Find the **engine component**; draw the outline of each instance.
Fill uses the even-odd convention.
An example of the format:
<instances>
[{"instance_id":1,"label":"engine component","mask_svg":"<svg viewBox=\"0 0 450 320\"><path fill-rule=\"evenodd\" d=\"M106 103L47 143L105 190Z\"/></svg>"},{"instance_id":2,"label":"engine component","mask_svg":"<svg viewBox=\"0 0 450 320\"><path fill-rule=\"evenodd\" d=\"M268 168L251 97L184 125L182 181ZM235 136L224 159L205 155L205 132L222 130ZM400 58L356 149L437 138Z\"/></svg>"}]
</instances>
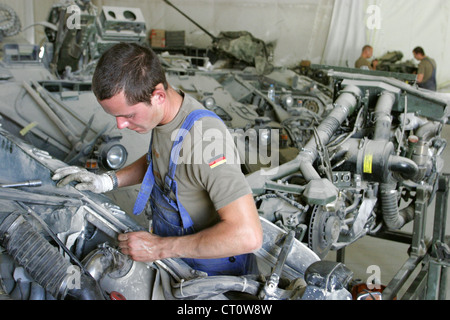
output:
<instances>
[{"instance_id":1,"label":"engine component","mask_svg":"<svg viewBox=\"0 0 450 320\"><path fill-rule=\"evenodd\" d=\"M301 147L298 156L267 173L255 172L248 175L247 179L253 190L259 213L286 230L299 230L302 225L306 230L307 237L301 239L322 258L331 250L341 249L368 233L375 235L388 229L397 230L414 219L416 186L428 183L431 194L436 191L436 178L442 170L441 154L447 143L440 135L442 124L448 120L447 101L415 89L397 80L371 76L339 73L335 78L335 103L325 108L328 112L318 126L308 129L314 133ZM285 203L280 195L290 201ZM426 112L430 117L421 116Z\"/></svg>"},{"instance_id":2,"label":"engine component","mask_svg":"<svg viewBox=\"0 0 450 320\"><path fill-rule=\"evenodd\" d=\"M57 299L64 299L67 295L75 298L88 300L97 299L102 299L103 297L96 282L84 274L74 275L80 277L79 289L71 283L73 275L73 266L60 254L58 250L54 247L37 232L33 228L21 215L13 213L6 217L0 226L0 243L14 259L20 265L24 267L27 271L44 289L48 291Z\"/></svg>"},{"instance_id":3,"label":"engine component","mask_svg":"<svg viewBox=\"0 0 450 320\"><path fill-rule=\"evenodd\" d=\"M336 215L331 212L327 212L322 206L315 206L312 212L309 227L308 245L321 259L325 258L334 243L338 240L340 232L340 219Z\"/></svg>"},{"instance_id":4,"label":"engine component","mask_svg":"<svg viewBox=\"0 0 450 320\"><path fill-rule=\"evenodd\" d=\"M321 300L329 298L331 296L340 297L340 299L344 299L351 300L352 298L345 289L352 278L353 272L351 271L341 263L329 261L320 261L311 265L307 270L305 274L305 280L308 286L301 300Z\"/></svg>"},{"instance_id":5,"label":"engine component","mask_svg":"<svg viewBox=\"0 0 450 320\"><path fill-rule=\"evenodd\" d=\"M0 226L1 243L19 264L24 266L33 278L38 282L56 298L59 299L67 295L69 276L68 270L71 265L66 261L63 258L56 249L40 236L24 218L16 214L10 214L3 222ZM50 268L46 267L46 261L55 267Z\"/></svg>"},{"instance_id":6,"label":"engine component","mask_svg":"<svg viewBox=\"0 0 450 320\"><path fill-rule=\"evenodd\" d=\"M0 153L0 167L2 183L14 180L27 181L32 174L34 180L39 180L41 187L31 190L33 183L15 184L15 189L7 188L0 188L0 245L2 249L2 266L0 273L13 274L21 267L28 276L13 277L12 281L26 278L28 285L17 280L15 286L8 285L7 293L18 299L85 299L104 299L103 294L95 280L86 272L79 261L83 256L89 252L93 242L108 240L112 242L116 239L117 233L129 230L143 230L123 213L110 210L104 203L109 200L104 196L91 194L84 195L73 188L57 188L51 180L51 168L56 169L65 164L48 156L43 157L31 147L1 129L0 134L1 145L4 152ZM70 262L58 249L62 249L69 258ZM16 267L8 268L13 262ZM10 257L10 263L5 257Z\"/></svg>"},{"instance_id":7,"label":"engine component","mask_svg":"<svg viewBox=\"0 0 450 320\"><path fill-rule=\"evenodd\" d=\"M280 276L290 250L291 250L292 246L294 240L295 232L291 231L286 236L277 261L275 265L272 270L272 272L269 277L260 293L260 297L263 299L272 299L279 298L275 294L276 289L280 280Z\"/></svg>"},{"instance_id":8,"label":"engine component","mask_svg":"<svg viewBox=\"0 0 450 320\"><path fill-rule=\"evenodd\" d=\"M21 22L16 12L9 6L5 4L0 4L0 15L1 19L0 26L0 40L1 42L3 37L9 37L13 36L17 34L21 31Z\"/></svg>"},{"instance_id":9,"label":"engine component","mask_svg":"<svg viewBox=\"0 0 450 320\"><path fill-rule=\"evenodd\" d=\"M319 154L317 150L319 145L326 145L345 119L354 112L357 106L358 99L361 95L360 88L353 86L348 86L341 93L334 104L335 106L331 112L322 122L317 129L317 136L310 139L299 154L296 160L299 165L301 173L308 183L305 190L304 196L310 204L325 204L334 201L337 197L337 190L329 179L322 179L317 170L312 166Z\"/></svg>"},{"instance_id":10,"label":"engine component","mask_svg":"<svg viewBox=\"0 0 450 320\"><path fill-rule=\"evenodd\" d=\"M395 184L383 183L380 187L380 192L381 208L384 221L388 229L396 230L399 229L414 218L414 210L412 206L409 206L405 209L400 211L398 204L398 194Z\"/></svg>"},{"instance_id":11,"label":"engine component","mask_svg":"<svg viewBox=\"0 0 450 320\"><path fill-rule=\"evenodd\" d=\"M117 292L123 296L127 300L149 300L152 296L153 283L155 278L156 269L152 268L148 264L134 261L114 248L106 244L102 244L95 250L91 251L82 262L85 266L87 270L98 282L103 290L108 293Z\"/></svg>"}]
</instances>

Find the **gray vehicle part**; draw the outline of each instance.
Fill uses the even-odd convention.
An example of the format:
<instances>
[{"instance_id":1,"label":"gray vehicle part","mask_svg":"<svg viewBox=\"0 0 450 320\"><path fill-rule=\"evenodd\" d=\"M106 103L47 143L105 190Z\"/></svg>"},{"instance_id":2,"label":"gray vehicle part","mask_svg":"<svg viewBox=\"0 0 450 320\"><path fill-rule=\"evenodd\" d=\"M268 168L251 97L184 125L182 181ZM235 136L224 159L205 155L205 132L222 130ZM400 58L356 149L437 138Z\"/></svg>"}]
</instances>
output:
<instances>
[{"instance_id":1,"label":"gray vehicle part","mask_svg":"<svg viewBox=\"0 0 450 320\"><path fill-rule=\"evenodd\" d=\"M14 259L17 263L25 268L32 278L54 297L57 299L64 299L67 295L74 298L84 300L98 300L103 298L100 288L94 280L86 274L79 274L80 288L71 287L70 281L73 275L70 272L72 265L61 255L57 249L53 246L37 232L33 228L21 215L15 214L11 214L5 218L0 226L0 243Z\"/></svg>"},{"instance_id":2,"label":"gray vehicle part","mask_svg":"<svg viewBox=\"0 0 450 320\"><path fill-rule=\"evenodd\" d=\"M328 261L320 261L311 265L307 270L305 277L305 279L308 285L301 300L351 300L352 296L346 289L350 281L353 274L343 263Z\"/></svg>"}]
</instances>

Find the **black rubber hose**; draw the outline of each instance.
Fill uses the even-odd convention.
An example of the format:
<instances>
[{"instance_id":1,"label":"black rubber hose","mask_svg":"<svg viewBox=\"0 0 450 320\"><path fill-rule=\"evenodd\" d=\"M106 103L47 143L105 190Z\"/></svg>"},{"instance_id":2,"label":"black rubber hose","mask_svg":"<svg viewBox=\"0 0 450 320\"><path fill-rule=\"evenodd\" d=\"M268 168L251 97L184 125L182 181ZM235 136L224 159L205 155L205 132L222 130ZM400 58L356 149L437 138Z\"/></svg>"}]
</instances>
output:
<instances>
[{"instance_id":1,"label":"black rubber hose","mask_svg":"<svg viewBox=\"0 0 450 320\"><path fill-rule=\"evenodd\" d=\"M386 183L380 185L381 211L382 209L383 219L388 229L393 230L397 230L403 227L407 223L414 219L414 207L415 206L411 205L404 209L400 211L399 210L397 197L398 193L395 187L395 184L390 184Z\"/></svg>"},{"instance_id":2,"label":"black rubber hose","mask_svg":"<svg viewBox=\"0 0 450 320\"><path fill-rule=\"evenodd\" d=\"M53 295L57 299L63 298L67 292L67 288L63 284L67 282L69 277L68 271L71 264L63 258L56 248L51 245L39 234L35 231L29 222L24 219L21 215L13 213L6 218L0 227L0 243L14 259L17 263L25 268L32 278Z\"/></svg>"},{"instance_id":3,"label":"black rubber hose","mask_svg":"<svg viewBox=\"0 0 450 320\"><path fill-rule=\"evenodd\" d=\"M17 213L12 213L4 219L0 226L0 245L12 256L14 260L26 270L32 278L53 296L57 299L64 299L69 292L72 297L79 299L104 299L97 283L94 284L91 279L84 274L80 274L80 288L72 289L68 285L74 275L70 272L72 265L69 261L65 260L58 250L53 246L40 234L31 225L23 216Z\"/></svg>"},{"instance_id":4,"label":"black rubber hose","mask_svg":"<svg viewBox=\"0 0 450 320\"><path fill-rule=\"evenodd\" d=\"M81 274L80 283L80 289L72 289L67 292L67 297L74 300L105 300L97 281L91 277L84 275L86 274Z\"/></svg>"},{"instance_id":5,"label":"black rubber hose","mask_svg":"<svg viewBox=\"0 0 450 320\"><path fill-rule=\"evenodd\" d=\"M388 163L388 167L390 171L400 174L404 179L411 179L415 177L418 173L419 171L417 164L413 161L407 158L399 156L391 155L389 158Z\"/></svg>"}]
</instances>

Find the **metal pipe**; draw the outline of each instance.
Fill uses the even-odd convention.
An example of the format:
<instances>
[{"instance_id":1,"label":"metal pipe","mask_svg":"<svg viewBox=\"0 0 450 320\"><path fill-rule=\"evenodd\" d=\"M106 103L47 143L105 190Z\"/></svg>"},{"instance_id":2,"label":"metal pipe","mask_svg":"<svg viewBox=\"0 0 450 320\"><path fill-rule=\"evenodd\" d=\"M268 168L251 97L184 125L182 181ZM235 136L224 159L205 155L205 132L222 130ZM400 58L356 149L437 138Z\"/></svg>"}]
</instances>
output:
<instances>
[{"instance_id":1,"label":"metal pipe","mask_svg":"<svg viewBox=\"0 0 450 320\"><path fill-rule=\"evenodd\" d=\"M317 135L323 145L327 145L332 136L345 120L349 116L355 111L358 102L357 97L361 97L361 92L359 88L355 86L349 85L344 89L334 103L335 106L333 110L322 122L317 129ZM312 137L307 143L297 157L300 161L300 170L307 181L322 179L313 166L313 163L316 159L318 155L316 138Z\"/></svg>"},{"instance_id":2,"label":"metal pipe","mask_svg":"<svg viewBox=\"0 0 450 320\"><path fill-rule=\"evenodd\" d=\"M170 290L169 297L172 296L177 299L208 299L213 298L222 293L225 293L230 291L241 292L256 296L260 290L260 283L257 281L250 278L250 276L243 276L239 277L235 276L212 276L195 278L168 286L169 283L166 284ZM160 276L168 276L163 271Z\"/></svg>"},{"instance_id":3,"label":"metal pipe","mask_svg":"<svg viewBox=\"0 0 450 320\"><path fill-rule=\"evenodd\" d=\"M166 3L173 8L182 15L190 21L195 25L209 36L212 40L216 40L217 38L200 25L198 23L188 16L178 8L169 1L167 0L162 0Z\"/></svg>"},{"instance_id":4,"label":"metal pipe","mask_svg":"<svg viewBox=\"0 0 450 320\"><path fill-rule=\"evenodd\" d=\"M423 141L427 141L439 134L439 133L442 129L443 125L441 123L437 122L428 122L422 126L417 130L415 135L419 138L419 143Z\"/></svg>"},{"instance_id":5,"label":"metal pipe","mask_svg":"<svg viewBox=\"0 0 450 320\"><path fill-rule=\"evenodd\" d=\"M24 88L36 102L39 106L57 126L58 128L64 135L72 145L76 140L76 138L66 125L53 111L47 104L31 86L26 82L24 80L22 84Z\"/></svg>"},{"instance_id":6,"label":"metal pipe","mask_svg":"<svg viewBox=\"0 0 450 320\"><path fill-rule=\"evenodd\" d=\"M28 181L15 183L5 184L0 184L0 187L3 188L23 187L35 187L43 185L41 180L30 180Z\"/></svg>"},{"instance_id":7,"label":"metal pipe","mask_svg":"<svg viewBox=\"0 0 450 320\"><path fill-rule=\"evenodd\" d=\"M375 127L373 140L384 140L388 141L390 137L392 117L391 116L391 111L396 99L394 94L388 91L383 91L377 101L374 114Z\"/></svg>"},{"instance_id":8,"label":"metal pipe","mask_svg":"<svg viewBox=\"0 0 450 320\"><path fill-rule=\"evenodd\" d=\"M395 180L394 182L390 173L380 186L380 196L383 219L388 229L398 230L414 218L410 213L410 210L406 210L400 211L398 204L398 193ZM396 99L394 93L387 91L383 91L377 101L374 113L375 128L374 133L373 140L378 141L384 141L389 142L390 138L392 118L391 111ZM398 173L402 178L407 179L415 177L418 173L419 169L416 163L408 158L397 156L393 154L389 156L387 166L390 172Z\"/></svg>"},{"instance_id":9,"label":"metal pipe","mask_svg":"<svg viewBox=\"0 0 450 320\"><path fill-rule=\"evenodd\" d=\"M263 194L266 188L265 184L268 179L275 181L283 178L288 175L293 174L299 171L308 182L321 180L321 178L313 166L313 163L318 156L317 145L318 139L324 146L328 144L332 136L345 120L350 115L354 112L358 103L358 99L363 95L358 87L352 85L348 85L341 91L339 96L336 100L334 109L319 126L317 129L317 135L311 138L295 159L275 168L267 170L261 170L247 176L246 178L250 185L254 194Z\"/></svg>"}]
</instances>

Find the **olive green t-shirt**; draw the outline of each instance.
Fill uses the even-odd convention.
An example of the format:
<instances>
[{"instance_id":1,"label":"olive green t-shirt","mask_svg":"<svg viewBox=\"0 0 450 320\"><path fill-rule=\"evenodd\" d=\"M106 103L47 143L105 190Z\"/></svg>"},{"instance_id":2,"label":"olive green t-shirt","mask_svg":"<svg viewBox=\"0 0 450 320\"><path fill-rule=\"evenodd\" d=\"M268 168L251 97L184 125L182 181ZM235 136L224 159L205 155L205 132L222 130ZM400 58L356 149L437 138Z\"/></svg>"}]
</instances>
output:
<instances>
[{"instance_id":1,"label":"olive green t-shirt","mask_svg":"<svg viewBox=\"0 0 450 320\"><path fill-rule=\"evenodd\" d=\"M217 210L245 195L250 194L251 190L241 170L238 154L232 138L225 125L221 120L210 117L205 117L196 121L188 135L184 138L175 176L178 186L178 199L190 215L194 223L194 228L198 231L211 226L219 221ZM201 104L189 95L182 93L184 97L182 105L177 115L170 123L156 127L153 132L152 153L155 182L162 188L164 178L168 172L171 149L177 132L190 112L196 109L205 109ZM175 200L175 194L170 196Z\"/></svg>"},{"instance_id":2,"label":"olive green t-shirt","mask_svg":"<svg viewBox=\"0 0 450 320\"><path fill-rule=\"evenodd\" d=\"M360 57L355 63L355 68L359 68L358 69L364 66L368 67L370 70L371 63L370 65L370 61L362 57Z\"/></svg>"},{"instance_id":3,"label":"olive green t-shirt","mask_svg":"<svg viewBox=\"0 0 450 320\"><path fill-rule=\"evenodd\" d=\"M429 80L432 76L433 72L436 67L436 64L434 60L428 57L424 57L426 58L422 59L418 66L418 74L423 74L424 76L422 82L425 82Z\"/></svg>"}]
</instances>

